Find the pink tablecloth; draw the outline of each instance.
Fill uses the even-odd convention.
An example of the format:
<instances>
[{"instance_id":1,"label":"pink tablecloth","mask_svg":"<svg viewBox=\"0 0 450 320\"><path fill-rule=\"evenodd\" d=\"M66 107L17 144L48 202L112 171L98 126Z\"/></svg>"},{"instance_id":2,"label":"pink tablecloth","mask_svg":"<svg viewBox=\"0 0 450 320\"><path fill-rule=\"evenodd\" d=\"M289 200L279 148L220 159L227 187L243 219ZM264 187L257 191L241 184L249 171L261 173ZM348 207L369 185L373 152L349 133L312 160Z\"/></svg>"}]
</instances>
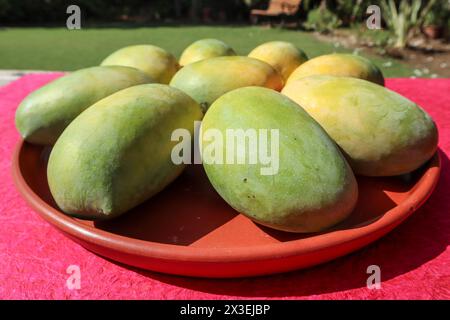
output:
<instances>
[{"instance_id":1,"label":"pink tablecloth","mask_svg":"<svg viewBox=\"0 0 450 320\"><path fill-rule=\"evenodd\" d=\"M443 165L441 178L436 190L427 203L403 224L381 240L353 254L311 269L279 275L257 278L230 280L212 280L187 278L163 275L122 266L95 255L65 237L31 210L15 189L11 176L11 159L13 149L19 138L14 126L14 112L19 102L31 91L55 78L58 74L26 76L0 89L0 132L1 136L0 155L0 298L5 299L218 299L226 298L341 299L450 299L450 251L448 247L450 240L450 170L449 166L450 144L450 79L388 79L387 86L417 102L427 110L437 122L439 128ZM373 264L380 266L382 286L379 290L366 289L367 267ZM81 289L71 291L65 282L69 276L66 272L69 265L79 265L81 274Z\"/></svg>"}]
</instances>

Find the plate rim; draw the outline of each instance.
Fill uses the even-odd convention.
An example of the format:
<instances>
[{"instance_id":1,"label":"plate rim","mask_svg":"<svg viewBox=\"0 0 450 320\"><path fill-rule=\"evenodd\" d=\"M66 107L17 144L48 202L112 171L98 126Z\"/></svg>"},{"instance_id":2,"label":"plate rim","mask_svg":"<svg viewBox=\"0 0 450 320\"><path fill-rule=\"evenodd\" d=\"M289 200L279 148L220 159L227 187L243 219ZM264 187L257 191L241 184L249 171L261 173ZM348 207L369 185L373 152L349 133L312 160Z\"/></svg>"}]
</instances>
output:
<instances>
[{"instance_id":1,"label":"plate rim","mask_svg":"<svg viewBox=\"0 0 450 320\"><path fill-rule=\"evenodd\" d=\"M12 163L12 174L15 185L25 201L46 221L73 239L77 239L96 246L100 246L108 249L158 260L176 261L230 263L235 262L250 262L270 260L277 258L287 258L335 247L361 239L373 237L379 238L402 222L422 205L432 194L438 182L441 169L441 156L439 147L429 162L437 165L427 167L420 179L422 181L420 187L413 190L409 197L404 201L386 212L378 219L369 224L355 228L334 231L305 238L278 243L250 246L224 248L220 249L161 243L131 238L95 228L84 224L50 206L35 193L27 183L22 174L19 160L25 141L21 138L14 148ZM382 232L381 236L375 235Z\"/></svg>"}]
</instances>

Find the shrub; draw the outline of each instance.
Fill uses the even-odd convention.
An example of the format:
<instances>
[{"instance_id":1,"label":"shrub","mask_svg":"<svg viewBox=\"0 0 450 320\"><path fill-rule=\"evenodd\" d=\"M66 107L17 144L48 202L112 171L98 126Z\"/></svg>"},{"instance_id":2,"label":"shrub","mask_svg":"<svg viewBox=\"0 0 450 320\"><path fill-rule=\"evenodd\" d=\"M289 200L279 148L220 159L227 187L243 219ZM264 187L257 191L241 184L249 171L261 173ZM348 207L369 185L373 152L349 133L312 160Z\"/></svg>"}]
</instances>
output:
<instances>
[{"instance_id":1,"label":"shrub","mask_svg":"<svg viewBox=\"0 0 450 320\"><path fill-rule=\"evenodd\" d=\"M383 12L383 17L388 27L393 33L395 36L394 48L402 48L406 47L409 41L421 26L427 14L435 4L437 0L430 0L424 4L423 4L421 0L403 0L395 2L394 0L383 0L380 2Z\"/></svg>"},{"instance_id":2,"label":"shrub","mask_svg":"<svg viewBox=\"0 0 450 320\"><path fill-rule=\"evenodd\" d=\"M307 20L303 25L308 29L317 31L322 33L331 31L334 29L339 27L342 23L338 16L328 9L323 7L319 7L319 8L312 10L308 13Z\"/></svg>"}]
</instances>

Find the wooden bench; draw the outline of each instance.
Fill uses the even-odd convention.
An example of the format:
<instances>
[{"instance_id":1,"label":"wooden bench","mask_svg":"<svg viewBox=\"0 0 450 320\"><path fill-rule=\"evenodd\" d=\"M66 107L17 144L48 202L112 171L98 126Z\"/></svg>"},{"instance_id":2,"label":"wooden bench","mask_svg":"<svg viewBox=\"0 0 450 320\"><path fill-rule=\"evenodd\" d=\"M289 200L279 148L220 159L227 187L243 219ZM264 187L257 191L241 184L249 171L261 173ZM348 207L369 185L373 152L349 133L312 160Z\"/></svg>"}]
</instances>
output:
<instances>
[{"instance_id":1,"label":"wooden bench","mask_svg":"<svg viewBox=\"0 0 450 320\"><path fill-rule=\"evenodd\" d=\"M250 13L250 18L253 24L258 23L260 17L268 17L269 19L272 17L281 17L283 23L285 17L290 17L294 16L299 12L300 8L301 0L270 0L269 4L267 9L252 9Z\"/></svg>"}]
</instances>

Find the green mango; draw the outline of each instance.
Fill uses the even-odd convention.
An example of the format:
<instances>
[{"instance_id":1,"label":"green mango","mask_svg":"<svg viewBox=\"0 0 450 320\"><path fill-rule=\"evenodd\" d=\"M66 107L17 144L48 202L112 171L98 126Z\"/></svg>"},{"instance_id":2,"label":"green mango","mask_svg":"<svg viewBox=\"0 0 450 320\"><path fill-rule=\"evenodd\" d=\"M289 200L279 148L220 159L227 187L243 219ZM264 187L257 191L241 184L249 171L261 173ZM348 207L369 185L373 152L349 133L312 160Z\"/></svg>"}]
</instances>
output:
<instances>
[{"instance_id":1,"label":"green mango","mask_svg":"<svg viewBox=\"0 0 450 320\"><path fill-rule=\"evenodd\" d=\"M277 90L281 90L283 84L283 80L281 76L275 69L265 62L253 58L238 56L227 56L214 58L204 60L187 65L177 72L169 84L187 93L199 103L204 111L218 98L227 92L241 87L252 86L261 86Z\"/></svg>"},{"instance_id":2,"label":"green mango","mask_svg":"<svg viewBox=\"0 0 450 320\"><path fill-rule=\"evenodd\" d=\"M356 203L358 194L357 183L351 169L336 145L318 123L293 101L273 90L259 87L247 87L234 90L224 95L215 101L206 113L202 122L200 136L202 159L207 176L216 190L230 206L252 219L256 222L277 229L292 232L316 232L336 224L346 218L352 211ZM240 129L247 133L245 140L232 139L230 133L237 134ZM252 162L251 158L259 154L259 160ZM271 161L264 160L261 153L266 155Z\"/></svg>"},{"instance_id":3,"label":"green mango","mask_svg":"<svg viewBox=\"0 0 450 320\"><path fill-rule=\"evenodd\" d=\"M311 76L287 84L282 93L296 102L306 110L312 117L318 121L327 132L342 149L355 173L368 176L391 176L405 174L416 169L433 156L437 149L438 135L436 127L430 116L415 103L400 95L384 87L365 80L347 77L317 76Z\"/></svg>"},{"instance_id":4,"label":"green mango","mask_svg":"<svg viewBox=\"0 0 450 320\"><path fill-rule=\"evenodd\" d=\"M179 68L179 65L175 57L170 53L159 47L151 45L134 45L132 46L124 47L114 52L104 59L101 63L102 66L109 66L116 65L133 67L142 71L159 83L168 84L173 76Z\"/></svg>"},{"instance_id":5,"label":"green mango","mask_svg":"<svg viewBox=\"0 0 450 320\"><path fill-rule=\"evenodd\" d=\"M234 50L230 46L223 42L219 40L215 39L203 39L196 41L187 47L183 52L178 63L182 66L199 61L206 59L222 56L235 56L236 54Z\"/></svg>"},{"instance_id":6,"label":"green mango","mask_svg":"<svg viewBox=\"0 0 450 320\"><path fill-rule=\"evenodd\" d=\"M333 53L335 54L322 55L309 60L302 64L294 70L288 78L287 83L306 77L316 75L321 75L342 76L359 78L373 82L384 86L384 77L378 67L369 60L361 56L353 54L343 54Z\"/></svg>"},{"instance_id":7,"label":"green mango","mask_svg":"<svg viewBox=\"0 0 450 320\"><path fill-rule=\"evenodd\" d=\"M22 137L28 142L43 145L53 145L64 130L79 114L94 103L105 97L122 89L136 85L153 82L148 76L136 69L128 67L115 66L113 67L93 67L79 70L59 78L29 94L20 104L16 112L15 120L16 126Z\"/></svg>"},{"instance_id":8,"label":"green mango","mask_svg":"<svg viewBox=\"0 0 450 320\"><path fill-rule=\"evenodd\" d=\"M184 128L194 135L194 121L201 119L202 113L198 104L192 99L181 91L166 85L154 84L145 84L122 90L99 101L84 112L68 126L56 143L50 154L47 173L50 191L59 207L67 214L81 218L92 219L106 219L120 215L150 198L170 183L182 172L184 164L176 165L171 158L172 148L178 143L171 140L171 134L176 129Z\"/></svg>"}]
</instances>

